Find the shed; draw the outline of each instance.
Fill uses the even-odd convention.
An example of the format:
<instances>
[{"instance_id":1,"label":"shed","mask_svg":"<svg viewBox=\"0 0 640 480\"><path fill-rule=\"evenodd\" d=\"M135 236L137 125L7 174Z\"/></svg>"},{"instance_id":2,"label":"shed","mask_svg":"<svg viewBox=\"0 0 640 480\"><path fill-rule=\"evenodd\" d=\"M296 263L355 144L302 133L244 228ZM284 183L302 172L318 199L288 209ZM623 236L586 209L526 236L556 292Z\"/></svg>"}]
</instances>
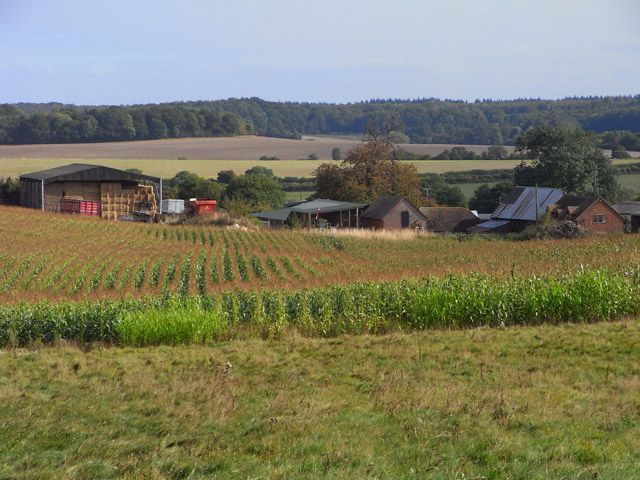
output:
<instances>
[{"instance_id":1,"label":"shed","mask_svg":"<svg viewBox=\"0 0 640 480\"><path fill-rule=\"evenodd\" d=\"M362 215L362 226L366 228L381 229L394 229L411 228L423 230L427 230L427 219L423 213L407 199L402 197L381 197L368 206Z\"/></svg>"},{"instance_id":2,"label":"shed","mask_svg":"<svg viewBox=\"0 0 640 480\"><path fill-rule=\"evenodd\" d=\"M610 204L600 197L592 196L587 196L565 195L553 206L549 208L554 219L561 220L569 220L574 222L581 226L585 231L593 233L624 233L624 220L621 216Z\"/></svg>"},{"instance_id":3,"label":"shed","mask_svg":"<svg viewBox=\"0 0 640 480\"><path fill-rule=\"evenodd\" d=\"M309 228L322 226L347 227L358 227L361 210L368 206L367 204L332 200L328 199L316 199L311 201L303 202L291 207L291 211L299 215L301 218L303 225Z\"/></svg>"},{"instance_id":4,"label":"shed","mask_svg":"<svg viewBox=\"0 0 640 480\"><path fill-rule=\"evenodd\" d=\"M52 211L59 211L64 203L73 201L96 202L101 206L100 210L103 218L116 218L121 214L130 213L137 206L143 205L149 209L154 205L161 204L162 194L162 182L160 178L98 165L75 163L27 174L20 176L20 204L24 207Z\"/></svg>"},{"instance_id":5,"label":"shed","mask_svg":"<svg viewBox=\"0 0 640 480\"><path fill-rule=\"evenodd\" d=\"M258 219L263 222L267 226L273 228L280 228L284 226L291 213L291 208L283 208L278 210L257 212L249 215Z\"/></svg>"},{"instance_id":6,"label":"shed","mask_svg":"<svg viewBox=\"0 0 640 480\"><path fill-rule=\"evenodd\" d=\"M469 209L464 207L422 207L418 210L427 218L427 230L431 232L444 233L457 233L464 232L469 228L483 221Z\"/></svg>"},{"instance_id":7,"label":"shed","mask_svg":"<svg viewBox=\"0 0 640 480\"><path fill-rule=\"evenodd\" d=\"M623 218L625 217L628 219L631 233L640 233L640 202L629 201L627 202L622 202L612 206Z\"/></svg>"}]
</instances>

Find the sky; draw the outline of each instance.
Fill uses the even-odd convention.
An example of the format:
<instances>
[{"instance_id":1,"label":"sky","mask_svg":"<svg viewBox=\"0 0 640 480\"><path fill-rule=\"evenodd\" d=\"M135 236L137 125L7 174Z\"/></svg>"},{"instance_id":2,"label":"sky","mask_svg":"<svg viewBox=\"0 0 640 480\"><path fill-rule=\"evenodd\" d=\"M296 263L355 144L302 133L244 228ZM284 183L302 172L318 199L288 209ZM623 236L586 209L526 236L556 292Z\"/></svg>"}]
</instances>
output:
<instances>
[{"instance_id":1,"label":"sky","mask_svg":"<svg viewBox=\"0 0 640 480\"><path fill-rule=\"evenodd\" d=\"M57 101L78 104L129 104L258 96L266 100L344 103L376 98L508 99L521 98L557 98L592 95L635 95L640 93L640 0L627 0L279 0L0 0L0 103Z\"/></svg>"}]
</instances>

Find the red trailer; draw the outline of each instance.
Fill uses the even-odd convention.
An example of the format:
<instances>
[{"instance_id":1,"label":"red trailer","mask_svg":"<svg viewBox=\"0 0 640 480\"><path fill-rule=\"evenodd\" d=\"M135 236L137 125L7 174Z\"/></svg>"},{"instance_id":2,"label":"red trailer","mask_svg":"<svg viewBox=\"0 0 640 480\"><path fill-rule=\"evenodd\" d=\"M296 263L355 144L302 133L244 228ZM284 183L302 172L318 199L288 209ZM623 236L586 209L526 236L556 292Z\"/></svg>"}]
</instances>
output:
<instances>
[{"instance_id":1,"label":"red trailer","mask_svg":"<svg viewBox=\"0 0 640 480\"><path fill-rule=\"evenodd\" d=\"M78 200L68 199L64 199L60 201L60 212L62 213L75 214L89 216L101 216L101 202L95 201Z\"/></svg>"},{"instance_id":2,"label":"red trailer","mask_svg":"<svg viewBox=\"0 0 640 480\"><path fill-rule=\"evenodd\" d=\"M190 201L194 214L211 214L215 213L217 206L217 201L208 199L191 199Z\"/></svg>"}]
</instances>

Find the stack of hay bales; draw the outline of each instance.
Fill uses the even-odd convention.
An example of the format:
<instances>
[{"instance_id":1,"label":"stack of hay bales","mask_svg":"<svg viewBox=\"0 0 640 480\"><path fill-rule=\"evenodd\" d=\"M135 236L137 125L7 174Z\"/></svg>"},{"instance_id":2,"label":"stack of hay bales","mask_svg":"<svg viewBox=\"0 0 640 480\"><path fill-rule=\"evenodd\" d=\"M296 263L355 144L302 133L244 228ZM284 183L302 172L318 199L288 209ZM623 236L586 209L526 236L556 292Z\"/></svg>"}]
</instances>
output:
<instances>
[{"instance_id":1,"label":"stack of hay bales","mask_svg":"<svg viewBox=\"0 0 640 480\"><path fill-rule=\"evenodd\" d=\"M120 184L103 184L101 189L102 215L102 219L112 220L116 220L123 215L132 215L135 211L148 210L153 216L157 211L157 205L152 186L139 185L134 188L122 188Z\"/></svg>"}]
</instances>

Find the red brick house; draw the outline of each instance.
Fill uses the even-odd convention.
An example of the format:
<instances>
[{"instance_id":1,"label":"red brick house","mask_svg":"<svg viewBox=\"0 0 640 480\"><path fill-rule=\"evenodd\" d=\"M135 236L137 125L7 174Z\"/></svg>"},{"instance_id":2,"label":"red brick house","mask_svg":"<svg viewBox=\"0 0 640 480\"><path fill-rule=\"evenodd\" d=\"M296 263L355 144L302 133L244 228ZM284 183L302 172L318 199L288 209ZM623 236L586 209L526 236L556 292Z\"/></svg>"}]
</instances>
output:
<instances>
[{"instance_id":1,"label":"red brick house","mask_svg":"<svg viewBox=\"0 0 640 480\"><path fill-rule=\"evenodd\" d=\"M383 197L374 201L362 214L360 225L365 228L380 229L398 229L409 228L422 230L426 230L427 224L427 220L423 213L406 198L396 197Z\"/></svg>"},{"instance_id":2,"label":"red brick house","mask_svg":"<svg viewBox=\"0 0 640 480\"><path fill-rule=\"evenodd\" d=\"M620 214L607 202L602 198L591 196L585 196L565 195L554 205L549 209L553 218L559 220L569 220L574 222L581 226L586 231L592 233L624 233L624 221Z\"/></svg>"}]
</instances>

